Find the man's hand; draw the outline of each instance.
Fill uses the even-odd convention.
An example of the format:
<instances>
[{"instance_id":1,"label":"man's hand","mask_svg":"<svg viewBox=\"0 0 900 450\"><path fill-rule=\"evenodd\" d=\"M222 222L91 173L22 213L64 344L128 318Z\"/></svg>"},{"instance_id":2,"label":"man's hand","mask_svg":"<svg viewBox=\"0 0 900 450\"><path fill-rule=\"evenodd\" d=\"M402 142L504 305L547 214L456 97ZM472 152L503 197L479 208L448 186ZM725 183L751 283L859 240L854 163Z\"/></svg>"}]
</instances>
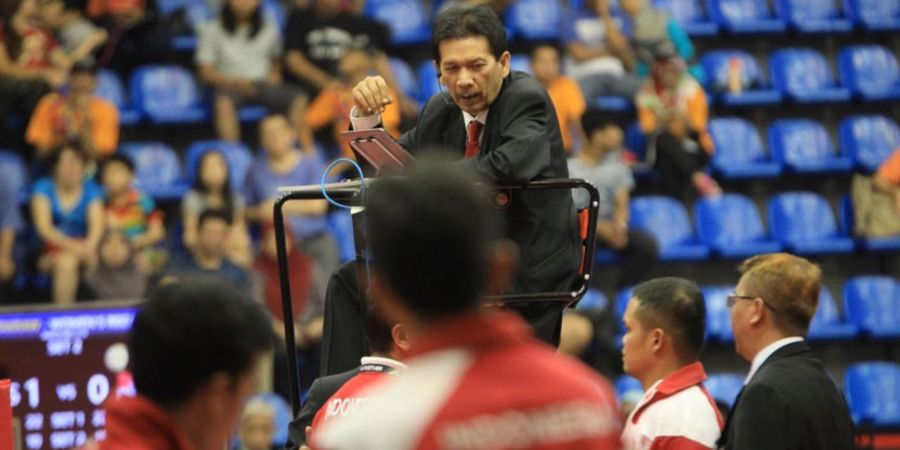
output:
<instances>
[{"instance_id":1,"label":"man's hand","mask_svg":"<svg viewBox=\"0 0 900 450\"><path fill-rule=\"evenodd\" d=\"M257 94L257 90L253 83L247 80L240 79L233 81L233 88L240 94L245 97L252 97Z\"/></svg>"},{"instance_id":2,"label":"man's hand","mask_svg":"<svg viewBox=\"0 0 900 450\"><path fill-rule=\"evenodd\" d=\"M311 436L311 432L312 430L310 425L305 428L305 432L307 445L301 445L298 450L311 450L311 447L308 446Z\"/></svg>"},{"instance_id":3,"label":"man's hand","mask_svg":"<svg viewBox=\"0 0 900 450\"><path fill-rule=\"evenodd\" d=\"M627 228L613 221L601 222L597 224L597 233L603 242L613 250L620 251L626 247L628 243L628 239Z\"/></svg>"},{"instance_id":4,"label":"man's hand","mask_svg":"<svg viewBox=\"0 0 900 450\"><path fill-rule=\"evenodd\" d=\"M363 115L370 115L383 113L386 105L393 103L393 99L390 97L388 86L383 77L379 76L369 76L355 86L352 91L353 97L358 114Z\"/></svg>"},{"instance_id":5,"label":"man's hand","mask_svg":"<svg viewBox=\"0 0 900 450\"><path fill-rule=\"evenodd\" d=\"M51 88L56 89L62 86L66 83L67 78L67 74L65 70L59 69L49 69L44 73L43 78Z\"/></svg>"},{"instance_id":6,"label":"man's hand","mask_svg":"<svg viewBox=\"0 0 900 450\"><path fill-rule=\"evenodd\" d=\"M7 281L12 279L16 271L15 262L10 258L0 257L0 281Z\"/></svg>"}]
</instances>

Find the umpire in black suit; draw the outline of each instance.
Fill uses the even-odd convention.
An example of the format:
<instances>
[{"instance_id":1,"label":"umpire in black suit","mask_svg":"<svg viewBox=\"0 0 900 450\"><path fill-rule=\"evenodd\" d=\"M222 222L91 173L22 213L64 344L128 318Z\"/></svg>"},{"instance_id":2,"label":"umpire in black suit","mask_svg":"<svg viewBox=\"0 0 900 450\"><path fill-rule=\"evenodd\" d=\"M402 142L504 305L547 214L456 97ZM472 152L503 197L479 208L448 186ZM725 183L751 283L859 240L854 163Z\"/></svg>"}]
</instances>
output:
<instances>
[{"instance_id":1,"label":"umpire in black suit","mask_svg":"<svg viewBox=\"0 0 900 450\"><path fill-rule=\"evenodd\" d=\"M568 178L568 171L555 109L543 87L527 74L511 71L504 26L494 12L485 6L461 6L448 9L438 16L433 29L432 49L440 83L447 88L426 102L414 128L397 141L413 154L428 151L440 152L499 184L517 185L550 178ZM509 237L519 245L521 266L511 288L514 293L559 292L571 289L580 263L580 245L577 235L576 217L570 192L563 190L534 192L498 192L495 201L497 207L505 210ZM354 129L376 128L385 105L395 100L389 97L386 83L381 76L371 76L359 83L353 90L356 106L350 115ZM554 345L558 344L562 311L562 305L513 305L532 325L538 337Z\"/></svg>"},{"instance_id":2,"label":"umpire in black suit","mask_svg":"<svg viewBox=\"0 0 900 450\"><path fill-rule=\"evenodd\" d=\"M821 275L819 267L802 258L781 253L753 257L743 262L740 268L742 275L733 295L728 298L737 354L752 364L746 383L726 421L725 428L718 443L720 449L747 450L854 450L855 431L846 402L824 369L821 361L813 356L804 339L818 303Z\"/></svg>"}]
</instances>

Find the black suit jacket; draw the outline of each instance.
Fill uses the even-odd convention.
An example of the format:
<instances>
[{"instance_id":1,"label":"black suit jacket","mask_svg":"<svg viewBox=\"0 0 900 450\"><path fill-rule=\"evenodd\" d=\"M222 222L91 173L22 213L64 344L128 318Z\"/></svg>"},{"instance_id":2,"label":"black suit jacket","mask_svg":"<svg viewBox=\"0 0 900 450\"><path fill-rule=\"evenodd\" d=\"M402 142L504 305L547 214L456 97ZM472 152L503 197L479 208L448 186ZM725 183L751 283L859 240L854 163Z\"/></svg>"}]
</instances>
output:
<instances>
[{"instance_id":1,"label":"black suit jacket","mask_svg":"<svg viewBox=\"0 0 900 450\"><path fill-rule=\"evenodd\" d=\"M348 381L359 373L359 367L345 372L317 378L310 387L306 400L297 415L289 425L289 434L286 448L291 449L296 449L301 445L306 443L306 437L305 430L307 426L310 426L316 414L326 401L330 398Z\"/></svg>"},{"instance_id":2,"label":"black suit jacket","mask_svg":"<svg viewBox=\"0 0 900 450\"><path fill-rule=\"evenodd\" d=\"M739 450L855 450L854 440L855 430L846 402L832 380L825 371L820 360L814 357L805 341L784 346L771 355L740 393L728 418L718 444L720 449Z\"/></svg>"}]
</instances>

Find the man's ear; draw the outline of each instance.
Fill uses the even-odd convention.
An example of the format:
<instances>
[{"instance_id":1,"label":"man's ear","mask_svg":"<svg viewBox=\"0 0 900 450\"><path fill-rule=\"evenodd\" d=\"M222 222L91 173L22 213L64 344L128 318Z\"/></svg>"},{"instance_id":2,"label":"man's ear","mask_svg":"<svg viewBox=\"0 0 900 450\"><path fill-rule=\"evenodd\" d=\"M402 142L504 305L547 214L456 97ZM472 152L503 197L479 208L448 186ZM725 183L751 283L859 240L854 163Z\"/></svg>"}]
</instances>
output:
<instances>
[{"instance_id":1,"label":"man's ear","mask_svg":"<svg viewBox=\"0 0 900 450\"><path fill-rule=\"evenodd\" d=\"M660 328L656 328L651 331L649 336L651 343L651 347L654 353L658 352L662 349L664 340L668 338L667 337L665 331Z\"/></svg>"},{"instance_id":2,"label":"man's ear","mask_svg":"<svg viewBox=\"0 0 900 450\"><path fill-rule=\"evenodd\" d=\"M485 288L485 294L490 295L499 295L505 293L511 283L518 264L519 254L517 245L510 240L504 239L491 244L488 257L488 271Z\"/></svg>"},{"instance_id":3,"label":"man's ear","mask_svg":"<svg viewBox=\"0 0 900 450\"><path fill-rule=\"evenodd\" d=\"M509 51L504 51L501 55L499 61L501 68L501 72L504 77L508 76L511 70L511 55Z\"/></svg>"},{"instance_id":4,"label":"man's ear","mask_svg":"<svg viewBox=\"0 0 900 450\"><path fill-rule=\"evenodd\" d=\"M394 346L402 352L408 351L411 345L407 334L406 329L402 324L398 323L392 327L391 332L392 339Z\"/></svg>"},{"instance_id":5,"label":"man's ear","mask_svg":"<svg viewBox=\"0 0 900 450\"><path fill-rule=\"evenodd\" d=\"M750 322L753 326L761 323L763 319L763 315L767 313L765 310L765 305L762 299L757 298L751 302L752 308Z\"/></svg>"}]
</instances>

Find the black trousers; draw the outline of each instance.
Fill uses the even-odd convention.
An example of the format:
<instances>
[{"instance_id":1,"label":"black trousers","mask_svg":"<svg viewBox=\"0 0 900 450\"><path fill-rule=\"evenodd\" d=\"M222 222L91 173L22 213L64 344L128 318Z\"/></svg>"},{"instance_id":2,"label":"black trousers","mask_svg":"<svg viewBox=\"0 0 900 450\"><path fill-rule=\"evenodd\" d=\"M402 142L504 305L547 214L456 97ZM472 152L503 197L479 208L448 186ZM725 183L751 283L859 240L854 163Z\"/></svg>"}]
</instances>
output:
<instances>
[{"instance_id":1,"label":"black trousers","mask_svg":"<svg viewBox=\"0 0 900 450\"><path fill-rule=\"evenodd\" d=\"M665 193L676 197L689 199L693 198L692 174L704 170L709 161L709 156L701 147L694 136L686 140L677 138L668 132L663 132L656 137L656 168L660 173Z\"/></svg>"}]
</instances>

